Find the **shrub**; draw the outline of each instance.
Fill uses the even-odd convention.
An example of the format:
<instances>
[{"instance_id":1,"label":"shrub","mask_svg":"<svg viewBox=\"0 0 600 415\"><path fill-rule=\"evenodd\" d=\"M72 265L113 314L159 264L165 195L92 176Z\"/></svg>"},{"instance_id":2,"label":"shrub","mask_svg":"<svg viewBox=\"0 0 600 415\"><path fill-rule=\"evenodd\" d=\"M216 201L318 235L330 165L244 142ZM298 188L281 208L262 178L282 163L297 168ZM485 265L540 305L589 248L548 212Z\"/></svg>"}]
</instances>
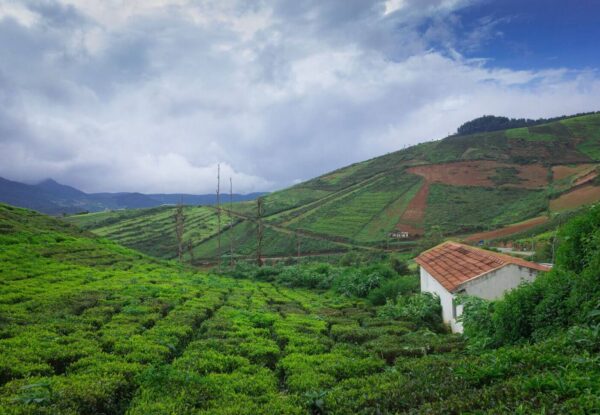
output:
<instances>
[{"instance_id":1,"label":"shrub","mask_svg":"<svg viewBox=\"0 0 600 415\"><path fill-rule=\"evenodd\" d=\"M456 301L463 305L463 312L459 319L463 325L464 335L469 341L470 347L474 349L484 349L495 345L494 336L494 328L492 319L493 309L493 302L488 301L477 297L469 296L461 296Z\"/></svg>"},{"instance_id":2,"label":"shrub","mask_svg":"<svg viewBox=\"0 0 600 415\"><path fill-rule=\"evenodd\" d=\"M411 276L402 276L383 282L380 287L371 290L367 297L371 304L376 305L384 305L389 300L393 302L397 299L398 296L403 296L418 292L419 280Z\"/></svg>"},{"instance_id":3,"label":"shrub","mask_svg":"<svg viewBox=\"0 0 600 415\"><path fill-rule=\"evenodd\" d=\"M442 308L438 297L429 293L421 293L406 297L399 297L396 304L389 302L379 310L379 315L383 317L403 319L414 323L419 327L427 327L436 330L442 330L443 325L442 318Z\"/></svg>"}]
</instances>

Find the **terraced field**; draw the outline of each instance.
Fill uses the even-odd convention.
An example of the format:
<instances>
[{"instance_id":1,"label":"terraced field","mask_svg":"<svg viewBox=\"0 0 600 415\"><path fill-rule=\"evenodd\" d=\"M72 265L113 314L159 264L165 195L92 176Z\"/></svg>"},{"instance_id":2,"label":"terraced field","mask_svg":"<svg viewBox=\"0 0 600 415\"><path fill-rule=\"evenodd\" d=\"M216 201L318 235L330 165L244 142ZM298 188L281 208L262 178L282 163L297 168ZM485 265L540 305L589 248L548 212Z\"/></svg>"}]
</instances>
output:
<instances>
[{"instance_id":1,"label":"terraced field","mask_svg":"<svg viewBox=\"0 0 600 415\"><path fill-rule=\"evenodd\" d=\"M591 114L527 128L450 137L437 141L425 143L346 167L264 197L264 221L266 228L264 255L277 257L295 255L297 250L296 235L302 236L306 253L335 252L351 249L383 248L389 246L390 232L397 230L409 232L409 240L396 243L401 249L406 249L435 226L447 236L502 229L545 214L600 201L598 170L600 159L600 114ZM172 259L176 253L174 231L169 231L169 214L166 210L153 213L156 219L128 217L136 213L123 213L122 219L115 219L120 213L106 214L117 222L106 226L84 216L67 218L72 222L149 254ZM256 203L246 202L233 205L237 224L231 229L224 227L221 240L223 244L233 244L238 255L245 257L252 255L256 246ZM214 216L210 210L198 215L185 240L192 239L193 248L186 258L214 259L218 254ZM160 230L143 231L144 226Z\"/></svg>"},{"instance_id":2,"label":"terraced field","mask_svg":"<svg viewBox=\"0 0 600 415\"><path fill-rule=\"evenodd\" d=\"M86 230L92 230L97 235L109 238L121 244L157 257L169 259L177 257L178 251L175 229L175 207L170 206L155 208L101 212L82 215L75 215L67 217L67 221ZM185 225L183 239L187 242L191 241L194 247L203 241L209 239L217 233L217 216L214 208L201 206L184 206ZM224 227L228 225L229 217L223 216L222 223Z\"/></svg>"}]
</instances>

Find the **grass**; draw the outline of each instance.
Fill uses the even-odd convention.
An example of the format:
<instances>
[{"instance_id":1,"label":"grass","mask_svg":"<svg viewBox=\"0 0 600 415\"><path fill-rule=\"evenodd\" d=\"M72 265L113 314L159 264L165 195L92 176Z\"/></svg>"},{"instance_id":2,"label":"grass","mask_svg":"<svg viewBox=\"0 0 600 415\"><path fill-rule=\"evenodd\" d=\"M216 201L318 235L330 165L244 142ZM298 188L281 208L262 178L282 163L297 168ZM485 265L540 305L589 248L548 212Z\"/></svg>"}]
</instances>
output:
<instances>
[{"instance_id":1,"label":"grass","mask_svg":"<svg viewBox=\"0 0 600 415\"><path fill-rule=\"evenodd\" d=\"M430 189L425 219L426 227L439 226L443 232L447 234L492 229L504 225L515 223L528 218L533 217L547 210L548 202L545 190L541 191L511 188L458 187L439 184L433 184Z\"/></svg>"},{"instance_id":2,"label":"grass","mask_svg":"<svg viewBox=\"0 0 600 415\"><path fill-rule=\"evenodd\" d=\"M421 181L417 181L413 185L406 190L401 196L389 204L376 216L367 223L356 236L357 241L365 242L377 240L382 240L386 239L389 232L394 229L399 220L411 201L417 193L422 185Z\"/></svg>"},{"instance_id":3,"label":"grass","mask_svg":"<svg viewBox=\"0 0 600 415\"><path fill-rule=\"evenodd\" d=\"M573 136L582 139L581 143L577 145L577 149L594 160L600 160L600 117L597 115L589 115L561 121L561 124L567 127Z\"/></svg>"},{"instance_id":4,"label":"grass","mask_svg":"<svg viewBox=\"0 0 600 415\"><path fill-rule=\"evenodd\" d=\"M525 127L519 128L506 130L506 136L510 139L517 139L529 141L549 141L551 142L557 139L556 135L550 133L544 133L536 132L534 127Z\"/></svg>"},{"instance_id":5,"label":"grass","mask_svg":"<svg viewBox=\"0 0 600 415\"><path fill-rule=\"evenodd\" d=\"M354 239L372 219L380 214L383 210L412 188L419 178L411 175L400 175L396 176L385 176L368 186L359 189L322 206L317 210L305 216L292 226L321 234L338 236L350 239ZM377 236L381 237L384 232L379 231Z\"/></svg>"}]
</instances>

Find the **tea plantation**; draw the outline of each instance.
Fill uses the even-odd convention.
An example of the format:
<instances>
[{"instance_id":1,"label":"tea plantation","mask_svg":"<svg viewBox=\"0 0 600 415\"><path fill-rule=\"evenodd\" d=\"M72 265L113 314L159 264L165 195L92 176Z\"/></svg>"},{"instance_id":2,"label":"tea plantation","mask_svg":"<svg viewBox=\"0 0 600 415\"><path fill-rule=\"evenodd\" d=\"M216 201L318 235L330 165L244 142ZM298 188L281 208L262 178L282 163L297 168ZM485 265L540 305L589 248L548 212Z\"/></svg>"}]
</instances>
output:
<instances>
[{"instance_id":1,"label":"tea plantation","mask_svg":"<svg viewBox=\"0 0 600 415\"><path fill-rule=\"evenodd\" d=\"M231 272L232 278L199 273L175 263L151 258L35 212L0 205L0 414L324 414L539 413L552 414L600 412L600 327L582 322L535 339L520 338L513 342L497 343L492 349L447 333L440 323L435 298L406 293L382 306L374 306L364 298L325 288L290 288L294 281L273 278L271 283Z\"/></svg>"}]
</instances>

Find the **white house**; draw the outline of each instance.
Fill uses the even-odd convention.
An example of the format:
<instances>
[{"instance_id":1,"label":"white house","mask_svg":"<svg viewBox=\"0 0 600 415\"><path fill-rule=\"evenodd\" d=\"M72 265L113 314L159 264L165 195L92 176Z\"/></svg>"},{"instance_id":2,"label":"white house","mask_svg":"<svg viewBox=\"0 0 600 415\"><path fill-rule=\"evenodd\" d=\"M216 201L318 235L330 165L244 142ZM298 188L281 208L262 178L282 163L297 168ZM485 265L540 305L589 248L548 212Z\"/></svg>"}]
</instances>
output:
<instances>
[{"instance_id":1,"label":"white house","mask_svg":"<svg viewBox=\"0 0 600 415\"><path fill-rule=\"evenodd\" d=\"M454 242L445 242L419 255L416 260L420 267L420 280L421 292L430 292L438 295L441 301L443 318L444 322L450 325L453 332L462 332L462 323L455 321L462 313L462 305L454 305L454 298L459 294L467 294L490 300L498 299L507 291L519 286L522 282L535 280L538 272L549 271L549 267L507 255L489 251Z\"/></svg>"}]
</instances>

